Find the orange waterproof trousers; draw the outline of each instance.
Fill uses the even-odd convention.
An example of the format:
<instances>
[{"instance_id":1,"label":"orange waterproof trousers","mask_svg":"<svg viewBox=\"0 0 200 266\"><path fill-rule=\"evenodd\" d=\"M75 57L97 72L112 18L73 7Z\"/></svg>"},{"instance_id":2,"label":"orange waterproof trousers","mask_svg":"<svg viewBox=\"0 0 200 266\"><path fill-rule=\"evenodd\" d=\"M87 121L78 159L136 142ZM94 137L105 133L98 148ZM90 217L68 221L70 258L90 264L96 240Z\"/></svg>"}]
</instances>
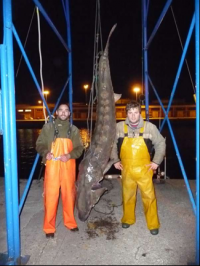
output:
<instances>
[{"instance_id":1,"label":"orange waterproof trousers","mask_svg":"<svg viewBox=\"0 0 200 266\"><path fill-rule=\"evenodd\" d=\"M45 211L44 216L44 222L43 229L45 233L54 233L56 230L56 219L57 209L59 198L60 190L61 188L61 194L63 206L63 214L64 224L68 229L76 228L77 224L74 217L75 195L75 171L76 164L75 159L71 159L67 162L61 162L58 157L64 154L68 154L73 149L73 145L71 139L62 138L58 138L53 142L51 151L54 157L51 161L47 161L46 166L44 184L44 207Z\"/></svg>"}]
</instances>

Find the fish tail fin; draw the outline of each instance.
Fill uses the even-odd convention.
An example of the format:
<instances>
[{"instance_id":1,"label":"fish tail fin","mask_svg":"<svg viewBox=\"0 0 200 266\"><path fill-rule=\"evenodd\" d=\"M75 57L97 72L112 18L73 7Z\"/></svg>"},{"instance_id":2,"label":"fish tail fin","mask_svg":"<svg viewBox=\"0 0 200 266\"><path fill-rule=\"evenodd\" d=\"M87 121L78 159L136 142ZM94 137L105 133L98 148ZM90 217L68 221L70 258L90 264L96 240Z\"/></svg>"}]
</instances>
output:
<instances>
[{"instance_id":1,"label":"fish tail fin","mask_svg":"<svg viewBox=\"0 0 200 266\"><path fill-rule=\"evenodd\" d=\"M112 34L117 26L117 24L115 24L112 28L109 34L107 42L106 47L104 51L104 56L108 56L108 50L110 38Z\"/></svg>"}]
</instances>

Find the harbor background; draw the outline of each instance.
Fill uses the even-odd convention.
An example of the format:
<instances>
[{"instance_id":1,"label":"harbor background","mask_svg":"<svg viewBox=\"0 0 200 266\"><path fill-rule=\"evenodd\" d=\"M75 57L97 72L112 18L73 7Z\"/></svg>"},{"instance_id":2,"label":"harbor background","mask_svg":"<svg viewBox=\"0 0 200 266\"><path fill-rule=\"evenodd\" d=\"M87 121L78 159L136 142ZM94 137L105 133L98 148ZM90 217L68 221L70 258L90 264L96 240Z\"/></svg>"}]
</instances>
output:
<instances>
[{"instance_id":1,"label":"harbor background","mask_svg":"<svg viewBox=\"0 0 200 266\"><path fill-rule=\"evenodd\" d=\"M35 145L37 138L44 123L45 122L17 122L17 142L18 164L18 171L19 179L28 179L36 154ZM188 179L196 179L196 135L196 127L195 129L196 119L186 120L176 120L170 120L171 124L185 169ZM179 179L183 178L182 174L169 130L166 123L161 133L166 139L167 148L166 153L166 177L173 179ZM4 176L3 157L3 138L4 137L0 136L0 177ZM74 123L80 130L83 139L87 130L87 121L74 121ZM33 179L39 179L41 174L41 162L38 163ZM107 174L119 174L119 172L112 167ZM159 127L161 121L159 120L150 121ZM78 165L83 157L77 160L77 172L78 170ZM161 166L161 171L165 170L164 169L164 162Z\"/></svg>"}]
</instances>

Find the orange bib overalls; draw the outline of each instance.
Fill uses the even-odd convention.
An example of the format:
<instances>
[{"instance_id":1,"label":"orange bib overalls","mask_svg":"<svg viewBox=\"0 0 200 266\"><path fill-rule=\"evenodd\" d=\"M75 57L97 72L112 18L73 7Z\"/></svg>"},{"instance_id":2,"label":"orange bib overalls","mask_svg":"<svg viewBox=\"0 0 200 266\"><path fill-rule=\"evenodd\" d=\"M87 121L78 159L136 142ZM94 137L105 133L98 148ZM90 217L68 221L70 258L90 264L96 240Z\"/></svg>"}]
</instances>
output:
<instances>
[{"instance_id":1,"label":"orange bib overalls","mask_svg":"<svg viewBox=\"0 0 200 266\"><path fill-rule=\"evenodd\" d=\"M143 136L144 128L140 128L140 133L138 137L126 137L128 134L128 127L124 122L124 129L125 137L122 144L120 155L123 167L122 176L122 185L123 207L123 212L122 223L134 224L136 220L135 215L135 210L137 191L137 185L140 190L148 229L150 230L159 228L160 225L157 213L157 203L155 195L152 177L153 177L153 171L149 169L146 165L150 164L150 156L146 145Z\"/></svg>"},{"instance_id":2,"label":"orange bib overalls","mask_svg":"<svg viewBox=\"0 0 200 266\"><path fill-rule=\"evenodd\" d=\"M72 140L65 138L58 138L52 143L52 147L51 151L54 157L51 161L47 161L46 165L44 185L44 205L45 209L44 222L43 229L45 233L54 233L56 230L55 226L56 222L56 218L60 187L61 189L61 194L63 206L63 214L64 224L68 229L76 228L77 224L74 217L75 195L75 170L76 164L75 159L71 159L67 162L62 162L58 159L60 155L67 154L72 151L73 147Z\"/></svg>"}]
</instances>

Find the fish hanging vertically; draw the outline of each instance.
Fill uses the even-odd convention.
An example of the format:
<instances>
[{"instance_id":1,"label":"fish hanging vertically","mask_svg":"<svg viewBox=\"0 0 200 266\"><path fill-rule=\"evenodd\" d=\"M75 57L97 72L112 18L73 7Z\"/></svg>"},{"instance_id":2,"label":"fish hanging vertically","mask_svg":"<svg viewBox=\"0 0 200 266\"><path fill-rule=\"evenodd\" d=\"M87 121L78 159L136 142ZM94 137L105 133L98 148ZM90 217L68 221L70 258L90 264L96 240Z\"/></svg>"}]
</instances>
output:
<instances>
[{"instance_id":1,"label":"fish hanging vertically","mask_svg":"<svg viewBox=\"0 0 200 266\"><path fill-rule=\"evenodd\" d=\"M95 127L90 146L84 158L81 162L79 168L79 172L77 182L77 198L76 203L79 219L83 221L87 220L91 210L95 205L106 190L106 188L102 188L100 181L102 181L104 174L108 171L112 164L109 160L113 144L116 134L116 123L115 102L120 99L121 95L117 94L114 94L111 77L108 55L108 50L110 37L116 27L116 24L112 29L109 35L105 50L101 56L99 61L98 72L97 106L96 113L97 119L95 125Z\"/></svg>"}]
</instances>

